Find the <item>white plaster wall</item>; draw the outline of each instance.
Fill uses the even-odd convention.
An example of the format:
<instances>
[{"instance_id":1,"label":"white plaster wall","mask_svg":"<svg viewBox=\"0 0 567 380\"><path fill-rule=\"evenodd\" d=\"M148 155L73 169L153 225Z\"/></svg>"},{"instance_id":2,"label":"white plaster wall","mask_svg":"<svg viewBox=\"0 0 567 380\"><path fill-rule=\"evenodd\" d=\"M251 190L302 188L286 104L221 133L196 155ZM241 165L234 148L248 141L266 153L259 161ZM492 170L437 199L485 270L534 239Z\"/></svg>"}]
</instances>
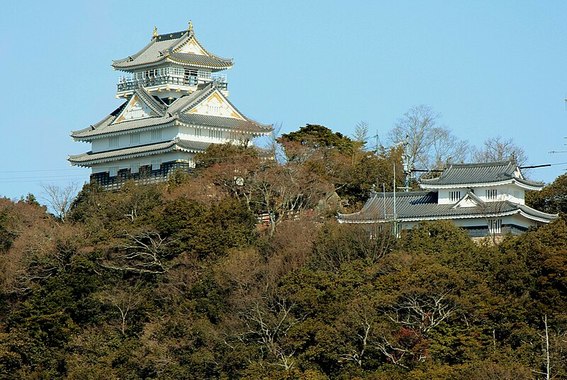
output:
<instances>
[{"instance_id":1,"label":"white plaster wall","mask_svg":"<svg viewBox=\"0 0 567 380\"><path fill-rule=\"evenodd\" d=\"M91 150L95 153L105 151L125 148L159 142L170 141L174 139L177 136L178 128L172 125L171 127L161 128L161 138L156 139L152 139L152 132L147 130L130 131L132 132L122 135L116 136L119 141L118 146L110 147L110 137L101 138L92 141ZM131 144L130 134L139 134L139 142L137 143Z\"/></svg>"},{"instance_id":2,"label":"white plaster wall","mask_svg":"<svg viewBox=\"0 0 567 380\"><path fill-rule=\"evenodd\" d=\"M502 218L502 225L515 225L520 227L527 228L540 225L542 223L535 222L523 217L519 214L515 214L510 216L506 216ZM461 219L449 220L457 226L463 228L467 228L478 227L483 228L487 227L489 218L477 218L473 219ZM401 224L403 229L411 229L415 227L420 222L405 222Z\"/></svg>"},{"instance_id":3,"label":"white plaster wall","mask_svg":"<svg viewBox=\"0 0 567 380\"><path fill-rule=\"evenodd\" d=\"M116 170L126 169L130 169L147 165L158 164L175 161L180 162L188 162L192 168L194 165L193 158L195 154L183 152L170 152L162 155L142 157L124 160L118 162L93 165L92 169L92 173L109 172L112 168L116 168Z\"/></svg>"},{"instance_id":4,"label":"white plaster wall","mask_svg":"<svg viewBox=\"0 0 567 380\"><path fill-rule=\"evenodd\" d=\"M473 188L475 196L486 202L506 200L519 204L525 204L525 190L516 185L511 185L504 185L488 187L477 187ZM461 197L467 193L469 189L467 188L456 188L452 189L440 189L438 193L438 204L454 204L455 202L450 200L449 195L451 191L461 191ZM497 188L498 192L498 196L496 200L489 200L486 196L486 190Z\"/></svg>"}]
</instances>

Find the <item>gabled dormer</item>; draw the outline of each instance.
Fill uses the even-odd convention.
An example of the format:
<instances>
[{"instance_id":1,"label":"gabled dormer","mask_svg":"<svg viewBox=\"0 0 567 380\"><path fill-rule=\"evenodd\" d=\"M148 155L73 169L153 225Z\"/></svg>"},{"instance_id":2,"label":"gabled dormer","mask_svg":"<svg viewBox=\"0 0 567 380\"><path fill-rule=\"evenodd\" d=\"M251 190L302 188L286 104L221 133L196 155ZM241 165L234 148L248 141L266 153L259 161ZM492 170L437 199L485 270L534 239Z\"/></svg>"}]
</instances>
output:
<instances>
[{"instance_id":1,"label":"gabled dormer","mask_svg":"<svg viewBox=\"0 0 567 380\"><path fill-rule=\"evenodd\" d=\"M421 180L420 187L427 190L438 191L438 204L456 204L465 193L472 192L481 202L489 202L508 201L518 204L525 204L525 190L542 190L543 184L525 179L519 167L513 161L504 161L502 162L463 164L452 164L437 178Z\"/></svg>"},{"instance_id":2,"label":"gabled dormer","mask_svg":"<svg viewBox=\"0 0 567 380\"><path fill-rule=\"evenodd\" d=\"M165 105L160 101L150 95L142 88L137 88L128 100L126 104L111 124L115 124L127 121L155 117L160 117L164 115Z\"/></svg>"},{"instance_id":3,"label":"gabled dormer","mask_svg":"<svg viewBox=\"0 0 567 380\"><path fill-rule=\"evenodd\" d=\"M113 62L113 68L130 74L120 78L117 87L117 97L129 97L136 88L143 87L147 91L169 103L181 96L192 93L202 86L213 82L228 97L228 88L226 77L218 72L231 68L233 64L232 59L221 58L207 51L195 36L191 22L187 30L173 33L158 34L156 27L149 44L135 54Z\"/></svg>"}]
</instances>

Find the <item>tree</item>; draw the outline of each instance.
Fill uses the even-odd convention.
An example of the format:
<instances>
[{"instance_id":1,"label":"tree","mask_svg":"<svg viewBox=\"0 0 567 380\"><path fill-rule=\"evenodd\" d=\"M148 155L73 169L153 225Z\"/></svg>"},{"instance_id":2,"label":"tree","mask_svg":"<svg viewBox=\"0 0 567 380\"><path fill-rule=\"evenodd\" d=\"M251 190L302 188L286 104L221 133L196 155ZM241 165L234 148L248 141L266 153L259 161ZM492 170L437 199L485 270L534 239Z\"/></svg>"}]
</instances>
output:
<instances>
[{"instance_id":1,"label":"tree","mask_svg":"<svg viewBox=\"0 0 567 380\"><path fill-rule=\"evenodd\" d=\"M249 160L256 162L259 157L259 152L256 148L240 145L236 145L229 143L224 144L212 144L207 148L205 152L199 153L195 156L195 160L197 168L207 168L216 165L238 161Z\"/></svg>"},{"instance_id":2,"label":"tree","mask_svg":"<svg viewBox=\"0 0 567 380\"><path fill-rule=\"evenodd\" d=\"M45 193L45 199L51 210L53 210L58 218L62 221L64 221L70 209L78 189L77 184L71 183L64 187L51 184L45 185L42 186Z\"/></svg>"},{"instance_id":3,"label":"tree","mask_svg":"<svg viewBox=\"0 0 567 380\"><path fill-rule=\"evenodd\" d=\"M104 268L140 274L164 274L169 268L166 261L168 253L166 247L168 243L167 239L162 237L158 232L150 231L144 231L138 234L134 234L126 233L124 237L124 243L109 252L109 258L101 264Z\"/></svg>"},{"instance_id":4,"label":"tree","mask_svg":"<svg viewBox=\"0 0 567 380\"><path fill-rule=\"evenodd\" d=\"M389 137L392 144L405 144L405 152L409 157L409 167L413 169L416 165L423 169L438 169L448 162L456 162L465 160L469 151L467 142L457 139L447 128L438 126L440 114L433 111L431 107L425 105L421 105L410 108L398 121L393 129L389 132Z\"/></svg>"},{"instance_id":5,"label":"tree","mask_svg":"<svg viewBox=\"0 0 567 380\"><path fill-rule=\"evenodd\" d=\"M354 143L356 142L338 132L333 132L328 128L321 125L308 124L297 131L284 134L277 140L284 146L288 160L301 159L292 148L296 143L304 147L309 147L311 151L321 149L334 149L344 154L352 154L356 146L361 144ZM309 152L302 151L304 154Z\"/></svg>"},{"instance_id":6,"label":"tree","mask_svg":"<svg viewBox=\"0 0 567 380\"><path fill-rule=\"evenodd\" d=\"M111 306L117 310L119 314L120 325L119 329L122 336L126 336L126 332L128 325L128 321L131 317L132 312L144 302L145 298L141 290L141 282L139 281L133 286L129 286L121 284L105 291L103 291L95 295L100 301Z\"/></svg>"},{"instance_id":7,"label":"tree","mask_svg":"<svg viewBox=\"0 0 567 380\"><path fill-rule=\"evenodd\" d=\"M546 186L539 192L532 191L526 193L526 202L529 206L548 213L567 213L567 174L563 174L555 179L554 182Z\"/></svg>"},{"instance_id":8,"label":"tree","mask_svg":"<svg viewBox=\"0 0 567 380\"><path fill-rule=\"evenodd\" d=\"M364 121L360 121L355 125L355 129L353 137L355 142L361 144L361 147L365 147L368 142L369 136L368 137L369 131L369 127L368 123Z\"/></svg>"},{"instance_id":9,"label":"tree","mask_svg":"<svg viewBox=\"0 0 567 380\"><path fill-rule=\"evenodd\" d=\"M512 160L519 166L525 164L527 160L527 156L524 149L515 144L512 138L505 139L500 136L493 138L489 138L484 141L482 148L475 150L473 154L473 160L476 162L492 162Z\"/></svg>"}]
</instances>

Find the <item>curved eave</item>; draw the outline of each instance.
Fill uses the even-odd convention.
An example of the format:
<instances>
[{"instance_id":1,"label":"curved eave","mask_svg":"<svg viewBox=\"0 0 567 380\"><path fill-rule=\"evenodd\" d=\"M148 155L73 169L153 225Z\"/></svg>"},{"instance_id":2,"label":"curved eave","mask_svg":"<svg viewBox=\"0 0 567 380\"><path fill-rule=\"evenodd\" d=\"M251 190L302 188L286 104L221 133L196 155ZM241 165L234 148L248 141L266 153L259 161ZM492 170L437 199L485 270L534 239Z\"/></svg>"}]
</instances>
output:
<instances>
[{"instance_id":1,"label":"curved eave","mask_svg":"<svg viewBox=\"0 0 567 380\"><path fill-rule=\"evenodd\" d=\"M444 215L432 216L410 217L399 217L395 220L398 222L417 222L426 221L449 220L485 219L495 218L499 218L518 214L530 220L542 223L548 223L558 218L558 215L542 213L536 210L529 209L537 213L533 213L520 209L516 209L505 212L496 212L473 215L468 214L458 215ZM359 215L357 212L352 214L339 214L337 218L339 223L364 224L386 223L390 223L394 221L393 219L367 219L359 220L347 218L348 219L342 219L343 216L351 217Z\"/></svg>"},{"instance_id":2,"label":"curved eave","mask_svg":"<svg viewBox=\"0 0 567 380\"><path fill-rule=\"evenodd\" d=\"M519 211L521 215L529 219L540 222L544 223L548 223L558 218L560 216L557 214L550 214L537 210L525 205L521 205Z\"/></svg>"},{"instance_id":3,"label":"curved eave","mask_svg":"<svg viewBox=\"0 0 567 380\"><path fill-rule=\"evenodd\" d=\"M196 37L192 30L186 34L187 39L181 40L170 48L170 51L173 52L193 40L202 50L205 54L207 56L211 59L230 64L231 67L233 64L233 60L229 58L224 58L214 54L207 50L200 42Z\"/></svg>"},{"instance_id":4,"label":"curved eave","mask_svg":"<svg viewBox=\"0 0 567 380\"><path fill-rule=\"evenodd\" d=\"M119 63L113 63L112 65L113 69L121 71L129 72L136 69L148 67L152 67L165 61L166 61L167 56L164 55L155 59L151 61L134 64L132 64L128 61Z\"/></svg>"},{"instance_id":5,"label":"curved eave","mask_svg":"<svg viewBox=\"0 0 567 380\"><path fill-rule=\"evenodd\" d=\"M217 125L211 125L204 122L195 122L181 119L176 121L174 125L177 126L186 127L201 128L207 130L223 131L236 132L253 136L254 137L265 136L271 133L271 128L268 130L259 127L255 130L246 129L244 128L240 129L237 127L225 127ZM254 126L258 126L254 124Z\"/></svg>"},{"instance_id":6,"label":"curved eave","mask_svg":"<svg viewBox=\"0 0 567 380\"><path fill-rule=\"evenodd\" d=\"M116 69L119 69L120 66L127 67L126 64L133 61L134 60L150 47L151 45L155 43L155 39L152 39L150 42L139 51L133 55L121 59L115 60L112 61L112 65L111 66Z\"/></svg>"},{"instance_id":7,"label":"curved eave","mask_svg":"<svg viewBox=\"0 0 567 380\"><path fill-rule=\"evenodd\" d=\"M77 155L72 155L68 157L68 161L75 166L88 167L93 165L135 158L151 156L176 151L180 151L190 153L195 153L202 152L204 149L184 145L176 141L168 142L150 145L146 149L139 147L135 147L95 153L90 152Z\"/></svg>"},{"instance_id":8,"label":"curved eave","mask_svg":"<svg viewBox=\"0 0 567 380\"><path fill-rule=\"evenodd\" d=\"M169 55L166 57L166 61L176 63L193 67L213 69L214 70L221 70L228 69L232 68L233 64L232 60L227 61L223 61L207 56L202 56L207 58L212 62L208 64L201 62L196 61L191 59L193 57L188 57L185 59L178 54L174 55Z\"/></svg>"},{"instance_id":9,"label":"curved eave","mask_svg":"<svg viewBox=\"0 0 567 380\"><path fill-rule=\"evenodd\" d=\"M97 139L104 138L112 136L117 136L129 134L138 130L150 131L152 130L164 128L175 125L175 121L177 120L177 117L173 117L161 123L157 123L152 125L143 125L135 127L118 129L118 130L107 131L95 134L87 135L76 135L72 132L71 136L75 141L90 142ZM120 126L125 123L132 122L130 121L120 122L112 126ZM143 119L139 119L138 121Z\"/></svg>"}]
</instances>

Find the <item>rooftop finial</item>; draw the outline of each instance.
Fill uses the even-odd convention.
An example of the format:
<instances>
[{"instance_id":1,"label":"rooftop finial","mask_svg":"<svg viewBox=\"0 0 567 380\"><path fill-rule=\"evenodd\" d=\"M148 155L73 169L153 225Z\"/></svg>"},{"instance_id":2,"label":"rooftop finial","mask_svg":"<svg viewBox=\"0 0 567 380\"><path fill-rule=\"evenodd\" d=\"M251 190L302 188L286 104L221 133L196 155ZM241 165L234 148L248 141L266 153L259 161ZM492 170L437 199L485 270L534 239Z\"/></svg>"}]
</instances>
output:
<instances>
[{"instance_id":1,"label":"rooftop finial","mask_svg":"<svg viewBox=\"0 0 567 380\"><path fill-rule=\"evenodd\" d=\"M152 37L155 38L159 35L158 34L157 26L154 26Z\"/></svg>"},{"instance_id":2,"label":"rooftop finial","mask_svg":"<svg viewBox=\"0 0 567 380\"><path fill-rule=\"evenodd\" d=\"M188 31L192 33L193 31L193 25L191 19L188 24Z\"/></svg>"}]
</instances>

